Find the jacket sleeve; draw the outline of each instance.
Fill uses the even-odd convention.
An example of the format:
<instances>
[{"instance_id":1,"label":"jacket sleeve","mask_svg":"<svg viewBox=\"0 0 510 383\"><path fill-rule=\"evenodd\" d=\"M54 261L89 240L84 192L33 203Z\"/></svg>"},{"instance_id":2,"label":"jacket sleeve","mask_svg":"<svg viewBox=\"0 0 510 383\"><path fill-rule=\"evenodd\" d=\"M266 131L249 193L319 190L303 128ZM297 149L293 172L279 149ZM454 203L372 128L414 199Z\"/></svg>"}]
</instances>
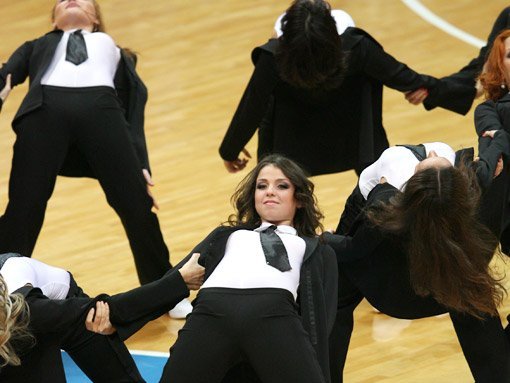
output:
<instances>
[{"instance_id":1,"label":"jacket sleeve","mask_svg":"<svg viewBox=\"0 0 510 383\"><path fill-rule=\"evenodd\" d=\"M336 310L338 299L338 268L335 253L330 246L326 245L323 252L323 289L325 298L327 319L326 319L328 335L331 333L336 317Z\"/></svg>"},{"instance_id":2,"label":"jacket sleeve","mask_svg":"<svg viewBox=\"0 0 510 383\"><path fill-rule=\"evenodd\" d=\"M28 304L30 313L30 329L36 333L55 333L66 332L70 327L80 323L84 326L85 317L89 309L95 304L95 300L87 297L83 297L60 300L55 300L47 298L38 288L31 288L26 295L26 300ZM105 298L106 295L98 297L100 299Z\"/></svg>"},{"instance_id":3,"label":"jacket sleeve","mask_svg":"<svg viewBox=\"0 0 510 383\"><path fill-rule=\"evenodd\" d=\"M466 109L465 104L456 98L465 93L466 89L464 85L459 86L455 83L445 81L441 81L434 77L427 75L417 73L405 64L397 60L385 51L373 38L367 36L362 38L353 51L353 56L354 64L362 68L365 73L379 80L385 85L389 87L403 92L416 90L423 87L427 89L430 95L424 101L457 113L464 114L470 109ZM475 91L474 88L467 90L470 95Z\"/></svg>"},{"instance_id":4,"label":"jacket sleeve","mask_svg":"<svg viewBox=\"0 0 510 383\"><path fill-rule=\"evenodd\" d=\"M182 267L191 257L195 252L200 254L199 260L199 264L207 268L207 258L205 253L211 245L218 233L225 229L223 226L220 226L215 229L204 239L190 251L188 255L172 269L178 269Z\"/></svg>"},{"instance_id":5,"label":"jacket sleeve","mask_svg":"<svg viewBox=\"0 0 510 383\"><path fill-rule=\"evenodd\" d=\"M501 12L494 23L491 31L487 39L487 44L480 49L478 56L474 58L465 66L457 72L440 79L442 85L441 90L437 93L435 97L429 97L424 102L424 107L429 110L448 102L456 102L460 114L465 114L469 111L476 96L476 91L475 86L477 77L480 73L485 62L487 54L496 36L503 30L510 26L510 7L506 7Z\"/></svg>"},{"instance_id":6,"label":"jacket sleeve","mask_svg":"<svg viewBox=\"0 0 510 383\"><path fill-rule=\"evenodd\" d=\"M432 89L437 85L437 79L427 75L420 74L411 69L405 64L397 60L383 49L381 45L367 35L361 39L353 48L351 52L351 62L348 67L357 66L367 75L381 81L384 85L402 92L415 90L421 87Z\"/></svg>"},{"instance_id":7,"label":"jacket sleeve","mask_svg":"<svg viewBox=\"0 0 510 383\"><path fill-rule=\"evenodd\" d=\"M7 74L11 74L11 86L14 87L24 82L28 76L29 72L29 60L33 49L34 41L28 41L19 47L10 57L6 63L4 63L0 69L0 89L3 89L6 83ZM2 103L0 100L0 112L2 107Z\"/></svg>"},{"instance_id":8,"label":"jacket sleeve","mask_svg":"<svg viewBox=\"0 0 510 383\"><path fill-rule=\"evenodd\" d=\"M273 58L271 54L267 52L262 51L255 65L255 69L238 106L228 129L219 148L220 156L227 161L233 161L237 159L239 154L254 134L265 114L270 104L271 97L273 90L277 83L278 77Z\"/></svg>"},{"instance_id":9,"label":"jacket sleeve","mask_svg":"<svg viewBox=\"0 0 510 383\"><path fill-rule=\"evenodd\" d=\"M379 245L384 239L383 235L380 229L368 223L364 214L361 214L353 225L352 235L347 236L328 233L323 234L326 242L332 247L336 254L336 258L339 263L352 262L372 254ZM382 184L378 184L369 194L366 207L379 202L387 202L393 196L398 193L398 189L387 183Z\"/></svg>"},{"instance_id":10,"label":"jacket sleeve","mask_svg":"<svg viewBox=\"0 0 510 383\"><path fill-rule=\"evenodd\" d=\"M145 119L144 115L148 94L147 89L136 72L135 67L137 60L135 54L128 54L125 50L121 49L121 59L114 79L115 89L125 111L125 116L128 123L128 131L130 139L140 162L141 168L146 169L150 171L150 167L145 135Z\"/></svg>"},{"instance_id":11,"label":"jacket sleeve","mask_svg":"<svg viewBox=\"0 0 510 383\"><path fill-rule=\"evenodd\" d=\"M508 161L510 154L510 137L503 125L503 121L509 121L510 116L505 116L506 112L510 112L510 103L505 103L500 105L502 110L503 116L498 113L497 104L491 101L487 101L477 106L475 113L475 127L479 137L478 152L479 160L475 163L478 180L481 187L485 189L491 184L498 160L502 156ZM493 138L487 137L482 137L483 131L497 130Z\"/></svg>"}]
</instances>

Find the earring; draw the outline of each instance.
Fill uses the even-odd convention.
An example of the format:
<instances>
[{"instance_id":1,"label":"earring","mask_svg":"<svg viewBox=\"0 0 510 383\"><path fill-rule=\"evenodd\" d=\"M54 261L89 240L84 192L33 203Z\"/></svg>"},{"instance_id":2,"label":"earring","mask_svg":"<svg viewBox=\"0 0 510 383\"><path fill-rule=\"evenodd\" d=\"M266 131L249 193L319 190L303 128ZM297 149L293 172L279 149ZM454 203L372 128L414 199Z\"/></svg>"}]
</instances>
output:
<instances>
[{"instance_id":1,"label":"earring","mask_svg":"<svg viewBox=\"0 0 510 383\"><path fill-rule=\"evenodd\" d=\"M507 87L505 83L503 83L500 85L501 89L505 89Z\"/></svg>"}]
</instances>

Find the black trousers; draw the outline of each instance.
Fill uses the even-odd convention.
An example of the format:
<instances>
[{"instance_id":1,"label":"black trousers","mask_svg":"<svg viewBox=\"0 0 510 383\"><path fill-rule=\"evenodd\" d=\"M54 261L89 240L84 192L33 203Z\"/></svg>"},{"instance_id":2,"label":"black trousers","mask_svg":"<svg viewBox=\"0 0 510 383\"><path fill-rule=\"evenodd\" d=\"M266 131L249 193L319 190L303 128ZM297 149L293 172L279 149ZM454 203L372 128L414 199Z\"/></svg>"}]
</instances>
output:
<instances>
[{"instance_id":1,"label":"black trousers","mask_svg":"<svg viewBox=\"0 0 510 383\"><path fill-rule=\"evenodd\" d=\"M291 293L281 289L240 289L208 288L200 291L193 311L188 317L183 329L179 331L178 338L171 350L171 355L164 369L161 382L181 383L210 383L221 382L228 370L242 358L249 363L263 383L317 383L325 381L313 347L297 313L295 302Z\"/></svg>"},{"instance_id":2,"label":"black trousers","mask_svg":"<svg viewBox=\"0 0 510 383\"><path fill-rule=\"evenodd\" d=\"M503 328L499 317L485 317L481 320L468 315L452 312L448 312L455 330L465 357L476 383L510 383L510 342ZM350 340L354 325L353 312L363 298L363 294L349 280L340 267L339 282L339 304L336 321L330 337L330 363L332 383L343 383L343 372Z\"/></svg>"},{"instance_id":3,"label":"black trousers","mask_svg":"<svg viewBox=\"0 0 510 383\"><path fill-rule=\"evenodd\" d=\"M114 90L107 87L77 88L63 88L44 86L43 91L44 103L41 108L23 117L16 126L17 138L15 143L9 185L9 200L5 213L0 219L0 253L15 252L30 257L43 224L47 203L53 192L56 178L69 151L79 151L86 159L104 191L109 204L119 216L126 232L132 250L139 279L142 284L158 279L170 268L168 249L164 242L157 217L151 210L153 201L148 194L140 163L128 135L125 117Z\"/></svg>"},{"instance_id":4,"label":"black trousers","mask_svg":"<svg viewBox=\"0 0 510 383\"><path fill-rule=\"evenodd\" d=\"M133 359L123 341L147 323L171 309L180 301L190 294L178 270L171 270L162 278L129 291L111 296L101 295L93 299L89 298L76 283L72 275L68 297L64 300L51 300L36 291L31 291L26 298L30 313L30 329L37 341L30 347L23 347L16 343L16 350L21 356L22 363L20 367L7 366L0 369L0 381L4 383L66 383L60 349L65 350L93 383L136 383L144 382ZM97 300L108 301L110 308L110 319L118 331L108 337L87 331L85 327L85 319L88 312Z\"/></svg>"}]
</instances>

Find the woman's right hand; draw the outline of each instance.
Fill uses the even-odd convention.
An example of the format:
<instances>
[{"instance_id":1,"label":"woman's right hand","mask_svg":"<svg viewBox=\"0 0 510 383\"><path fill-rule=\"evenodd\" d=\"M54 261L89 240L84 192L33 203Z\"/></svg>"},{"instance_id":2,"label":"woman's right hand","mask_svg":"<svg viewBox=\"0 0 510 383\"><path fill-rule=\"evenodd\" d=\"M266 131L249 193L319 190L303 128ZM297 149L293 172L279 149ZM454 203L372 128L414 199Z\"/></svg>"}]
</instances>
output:
<instances>
[{"instance_id":1,"label":"woman's right hand","mask_svg":"<svg viewBox=\"0 0 510 383\"><path fill-rule=\"evenodd\" d=\"M205 268L197 263L200 255L199 253L193 253L191 257L179 270L180 273L189 290L198 290L203 283L204 279L205 272Z\"/></svg>"},{"instance_id":2,"label":"woman's right hand","mask_svg":"<svg viewBox=\"0 0 510 383\"><path fill-rule=\"evenodd\" d=\"M405 97L408 102L414 105L418 105L422 103L427 97L429 93L427 89L425 88L419 88L413 91L405 92Z\"/></svg>"},{"instance_id":3,"label":"woman's right hand","mask_svg":"<svg viewBox=\"0 0 510 383\"><path fill-rule=\"evenodd\" d=\"M250 153L244 148L243 147L242 152L246 157L244 158L240 158L240 157L233 161L224 161L224 164L226 168L229 173L235 173L245 168L248 162L251 157Z\"/></svg>"},{"instance_id":4,"label":"woman's right hand","mask_svg":"<svg viewBox=\"0 0 510 383\"><path fill-rule=\"evenodd\" d=\"M108 303L97 300L95 309L93 308L90 309L86 318L85 325L87 330L103 335L110 335L116 332L116 328L112 324L110 321L110 313Z\"/></svg>"},{"instance_id":5,"label":"woman's right hand","mask_svg":"<svg viewBox=\"0 0 510 383\"><path fill-rule=\"evenodd\" d=\"M0 98L3 104L7 98L12 88L11 83L11 74L8 74L6 78L5 84L4 88L0 91Z\"/></svg>"}]
</instances>

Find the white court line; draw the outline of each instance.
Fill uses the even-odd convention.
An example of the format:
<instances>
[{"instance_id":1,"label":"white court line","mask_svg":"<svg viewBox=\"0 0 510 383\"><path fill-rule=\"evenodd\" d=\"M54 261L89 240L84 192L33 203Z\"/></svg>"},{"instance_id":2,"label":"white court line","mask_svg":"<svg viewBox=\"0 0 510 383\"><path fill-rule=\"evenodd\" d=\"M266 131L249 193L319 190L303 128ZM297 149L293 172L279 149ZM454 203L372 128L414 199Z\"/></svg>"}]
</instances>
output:
<instances>
[{"instance_id":1,"label":"white court line","mask_svg":"<svg viewBox=\"0 0 510 383\"><path fill-rule=\"evenodd\" d=\"M408 7L425 20L436 27L453 36L465 42L478 48L480 48L486 45L485 41L471 35L458 28L447 22L432 12L427 8L418 0L400 0Z\"/></svg>"},{"instance_id":2,"label":"white court line","mask_svg":"<svg viewBox=\"0 0 510 383\"><path fill-rule=\"evenodd\" d=\"M151 356L159 357L163 357L168 358L170 353L166 352L146 351L142 350L130 350L130 353L134 355Z\"/></svg>"}]
</instances>

